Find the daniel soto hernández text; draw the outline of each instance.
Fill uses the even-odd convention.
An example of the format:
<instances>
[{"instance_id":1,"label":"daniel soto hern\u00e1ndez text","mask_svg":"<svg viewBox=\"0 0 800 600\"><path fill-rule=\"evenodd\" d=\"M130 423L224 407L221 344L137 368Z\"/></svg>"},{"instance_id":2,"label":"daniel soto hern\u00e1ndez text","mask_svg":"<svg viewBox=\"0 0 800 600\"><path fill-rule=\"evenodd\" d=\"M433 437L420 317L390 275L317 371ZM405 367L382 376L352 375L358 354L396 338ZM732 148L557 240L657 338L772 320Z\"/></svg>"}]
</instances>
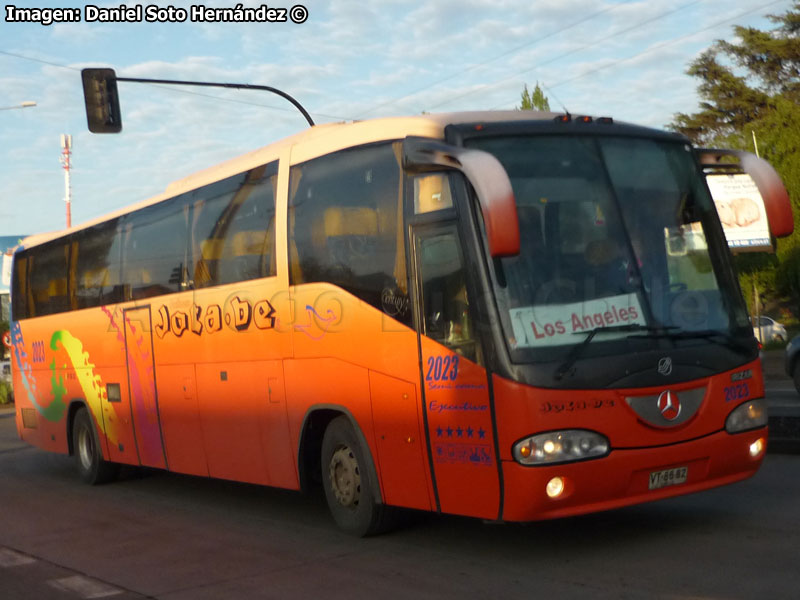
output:
<instances>
[{"instance_id":1,"label":"daniel soto hern\u00e1ndez text","mask_svg":"<svg viewBox=\"0 0 800 600\"><path fill-rule=\"evenodd\" d=\"M169 23L190 22L203 23L228 22L281 23L285 22L304 23L309 17L308 9L299 3L289 8L275 7L264 4L257 7L245 7L240 3L232 7L221 8L209 7L199 4L184 8L151 4L145 5L138 4L129 6L124 4L114 7L101 7L89 4L81 8L23 8L12 5L5 5L5 23L36 23L46 26L58 23L83 22L112 22L116 23L131 22Z\"/></svg>"}]
</instances>

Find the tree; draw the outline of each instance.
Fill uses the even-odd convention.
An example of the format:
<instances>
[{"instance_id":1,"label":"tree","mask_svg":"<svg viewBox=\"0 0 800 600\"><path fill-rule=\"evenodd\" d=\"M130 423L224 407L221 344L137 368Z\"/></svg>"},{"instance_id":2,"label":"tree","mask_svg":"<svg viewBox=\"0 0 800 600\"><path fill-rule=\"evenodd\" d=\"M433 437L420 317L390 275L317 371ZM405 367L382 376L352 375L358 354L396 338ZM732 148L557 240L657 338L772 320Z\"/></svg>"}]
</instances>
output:
<instances>
[{"instance_id":1,"label":"tree","mask_svg":"<svg viewBox=\"0 0 800 600\"><path fill-rule=\"evenodd\" d=\"M737 26L733 28L739 43L719 40L692 63L686 73L701 80L698 91L701 98L700 111L693 114L678 113L670 127L686 135L697 144L724 143L741 148L749 147L745 129L761 120L768 120L779 98L793 101L796 105L800 99L800 0L795 0L793 7L783 15L769 15L770 20L780 26L769 32ZM744 70L739 76L733 72L734 64ZM729 65L720 61L720 55L728 60Z\"/></svg>"},{"instance_id":2,"label":"tree","mask_svg":"<svg viewBox=\"0 0 800 600\"><path fill-rule=\"evenodd\" d=\"M674 128L699 144L720 143L742 147L741 137L745 125L759 118L768 108L768 95L756 89L749 87L745 77L735 75L728 67L721 64L717 58L719 50L715 47L706 51L690 66L687 73L702 80L698 89L699 94L705 101L700 104L702 111L691 115L679 113L675 117Z\"/></svg>"},{"instance_id":3,"label":"tree","mask_svg":"<svg viewBox=\"0 0 800 600\"><path fill-rule=\"evenodd\" d=\"M529 110L550 111L549 101L542 90L537 81L533 92L529 92L526 84L521 95L521 104L518 110Z\"/></svg>"},{"instance_id":4,"label":"tree","mask_svg":"<svg viewBox=\"0 0 800 600\"><path fill-rule=\"evenodd\" d=\"M768 93L786 95L795 99L800 91L800 30L800 2L795 1L794 12L790 11L781 16L769 15L770 20L781 25L773 32L764 32L753 28L735 27L736 36L741 40L741 44L734 44L724 41L718 41L718 47L760 80L763 87Z\"/></svg>"},{"instance_id":5,"label":"tree","mask_svg":"<svg viewBox=\"0 0 800 600\"><path fill-rule=\"evenodd\" d=\"M795 0L792 7L784 14L767 16L777 27L770 31L738 26L734 27L735 37L733 41L719 40L692 63L686 73L699 79L700 111L692 114L677 113L669 127L685 135L698 145L729 147L753 151L757 140L759 154L773 165L783 179L792 201L796 227L794 235L778 241L777 257L745 255L735 257L745 295L755 282L769 288L771 292L792 298L795 305L800 297L800 0Z\"/></svg>"}]
</instances>

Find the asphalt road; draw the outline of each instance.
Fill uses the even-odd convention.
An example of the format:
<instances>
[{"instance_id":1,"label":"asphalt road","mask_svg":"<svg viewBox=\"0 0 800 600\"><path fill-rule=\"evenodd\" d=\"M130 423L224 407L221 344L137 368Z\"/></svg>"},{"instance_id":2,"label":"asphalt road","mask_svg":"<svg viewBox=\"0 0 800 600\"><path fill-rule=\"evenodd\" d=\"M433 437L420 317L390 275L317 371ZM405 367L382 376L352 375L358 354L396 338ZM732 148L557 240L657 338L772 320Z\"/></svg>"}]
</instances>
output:
<instances>
[{"instance_id":1,"label":"asphalt road","mask_svg":"<svg viewBox=\"0 0 800 600\"><path fill-rule=\"evenodd\" d=\"M404 529L377 538L353 539L336 530L321 500L283 491L157 472L142 475L134 471L111 485L91 487L78 482L70 459L28 447L17 440L11 417L0 415L0 599L38 600L91 598L189 600L240 598L382 598L610 598L721 599L796 598L800 587L797 550L800 545L800 455L769 454L758 474L748 481L690 496L584 517L522 525L493 525L470 519L430 515L414 516Z\"/></svg>"}]
</instances>

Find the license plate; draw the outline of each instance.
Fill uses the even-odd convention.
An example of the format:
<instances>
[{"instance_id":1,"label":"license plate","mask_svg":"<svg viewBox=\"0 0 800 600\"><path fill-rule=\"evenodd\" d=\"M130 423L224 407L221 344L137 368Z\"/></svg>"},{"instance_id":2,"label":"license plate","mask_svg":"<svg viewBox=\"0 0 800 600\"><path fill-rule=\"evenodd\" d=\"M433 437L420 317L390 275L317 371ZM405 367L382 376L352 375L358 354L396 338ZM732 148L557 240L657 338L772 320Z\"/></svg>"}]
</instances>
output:
<instances>
[{"instance_id":1,"label":"license plate","mask_svg":"<svg viewBox=\"0 0 800 600\"><path fill-rule=\"evenodd\" d=\"M649 489L652 490L674 485L678 485L686 482L688 474L688 467L685 466L676 468L652 472L649 477Z\"/></svg>"}]
</instances>

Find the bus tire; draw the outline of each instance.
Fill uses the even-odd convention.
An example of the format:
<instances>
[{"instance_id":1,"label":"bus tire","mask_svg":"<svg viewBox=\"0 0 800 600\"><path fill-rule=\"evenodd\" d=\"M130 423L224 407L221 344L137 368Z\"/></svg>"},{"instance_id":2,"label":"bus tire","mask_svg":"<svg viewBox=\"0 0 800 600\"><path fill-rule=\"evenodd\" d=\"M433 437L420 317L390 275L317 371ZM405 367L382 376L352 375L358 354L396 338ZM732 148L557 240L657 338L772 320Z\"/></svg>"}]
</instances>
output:
<instances>
[{"instance_id":1,"label":"bus tire","mask_svg":"<svg viewBox=\"0 0 800 600\"><path fill-rule=\"evenodd\" d=\"M375 500L377 496L377 482L372 481L373 477L367 461L365 450L359 442L354 430L347 417L339 416L331 421L325 431L322 442L321 461L323 486L328 506L337 525L346 532L361 537L381 533L391 526L391 509Z\"/></svg>"},{"instance_id":2,"label":"bus tire","mask_svg":"<svg viewBox=\"0 0 800 600\"><path fill-rule=\"evenodd\" d=\"M82 481L89 484L94 485L108 482L116 478L120 465L106 461L103 457L97 433L90 415L85 407L81 407L76 413L73 421L72 434L74 456L78 472Z\"/></svg>"}]
</instances>

